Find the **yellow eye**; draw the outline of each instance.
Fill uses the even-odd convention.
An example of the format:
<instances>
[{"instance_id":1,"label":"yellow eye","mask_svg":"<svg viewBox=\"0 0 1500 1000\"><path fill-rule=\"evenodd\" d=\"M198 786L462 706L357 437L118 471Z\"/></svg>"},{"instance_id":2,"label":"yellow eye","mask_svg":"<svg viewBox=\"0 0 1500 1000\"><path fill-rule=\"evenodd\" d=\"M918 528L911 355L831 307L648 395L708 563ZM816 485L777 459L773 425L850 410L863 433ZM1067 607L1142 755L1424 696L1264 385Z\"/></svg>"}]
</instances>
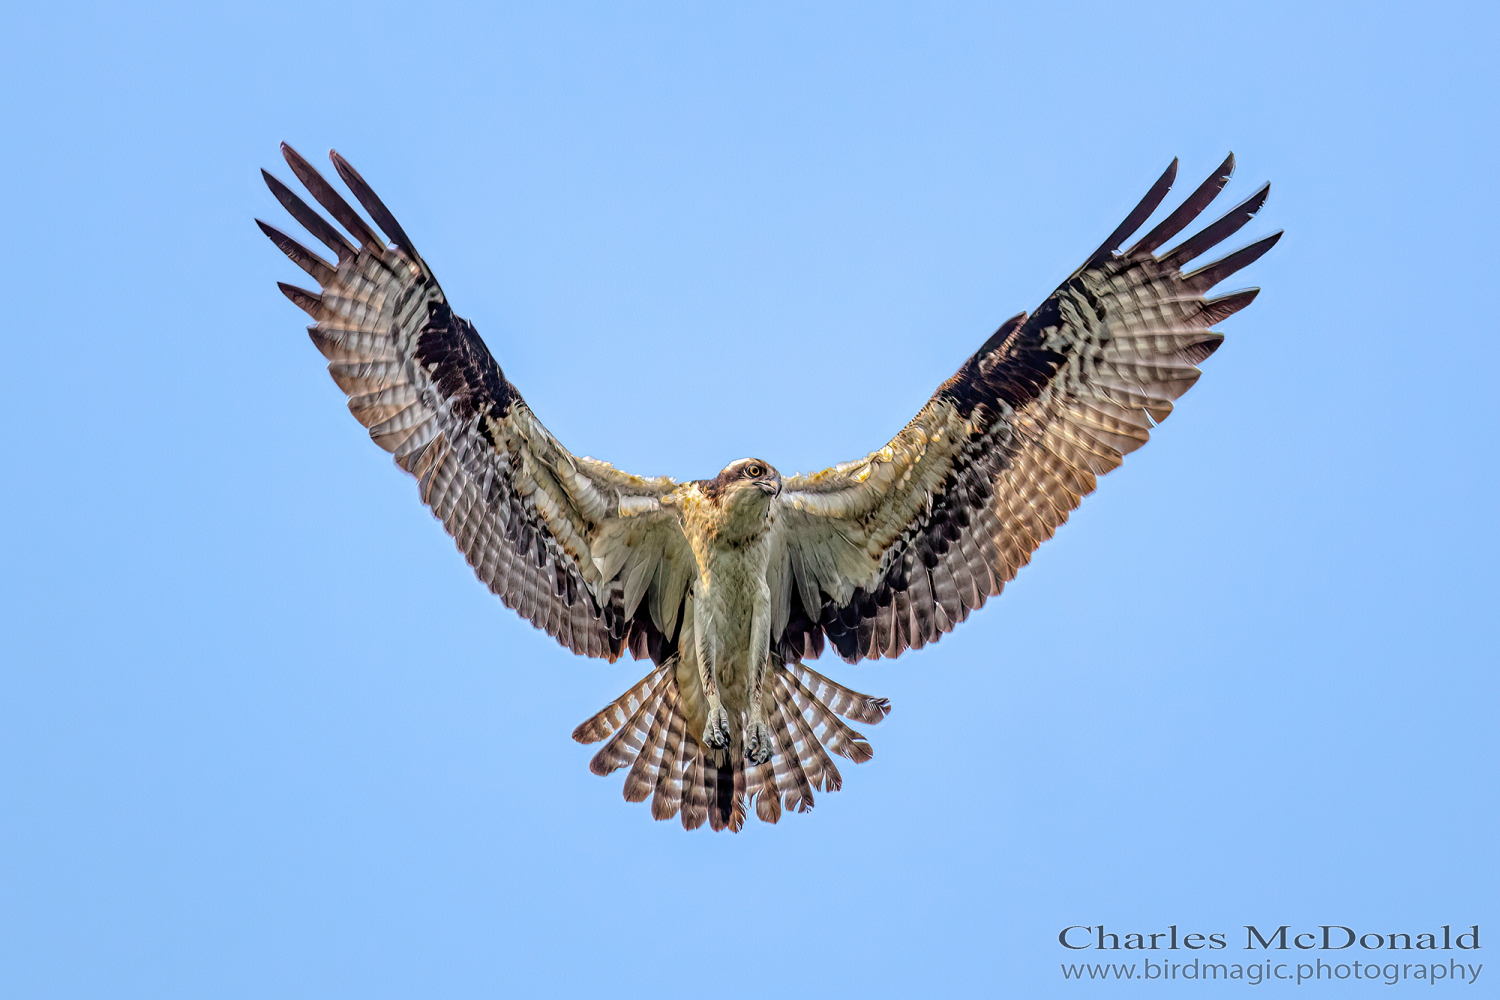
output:
<instances>
[{"instance_id":1,"label":"yellow eye","mask_svg":"<svg viewBox=\"0 0 1500 1000\"><path fill-rule=\"evenodd\" d=\"M764 474L764 468L757 464L751 464L745 468L746 475L752 478L757 478Z\"/></svg>"}]
</instances>

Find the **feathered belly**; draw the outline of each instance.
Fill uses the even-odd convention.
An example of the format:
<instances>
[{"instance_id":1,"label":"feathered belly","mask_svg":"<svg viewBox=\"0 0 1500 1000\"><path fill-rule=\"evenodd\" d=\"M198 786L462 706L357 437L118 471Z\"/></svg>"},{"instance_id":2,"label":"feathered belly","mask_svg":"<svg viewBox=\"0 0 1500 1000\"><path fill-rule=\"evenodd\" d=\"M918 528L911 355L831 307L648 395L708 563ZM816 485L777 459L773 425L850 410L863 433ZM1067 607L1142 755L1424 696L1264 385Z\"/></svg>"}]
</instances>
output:
<instances>
[{"instance_id":1,"label":"feathered belly","mask_svg":"<svg viewBox=\"0 0 1500 1000\"><path fill-rule=\"evenodd\" d=\"M748 688L751 659L751 621L754 610L754 594L751 587L726 587L721 583L711 590L702 604L706 613L703 624L715 652L715 663L720 694L726 709L732 713L748 709Z\"/></svg>"},{"instance_id":2,"label":"feathered belly","mask_svg":"<svg viewBox=\"0 0 1500 1000\"><path fill-rule=\"evenodd\" d=\"M695 633L700 631L713 652L721 704L738 724L749 710L749 692L752 662L752 622L758 601L768 600L763 569L755 551L716 553L710 564L710 571L697 579L690 594L688 618ZM685 633L681 638L677 673L684 711L697 734L706 718L706 701L698 663L696 637Z\"/></svg>"}]
</instances>

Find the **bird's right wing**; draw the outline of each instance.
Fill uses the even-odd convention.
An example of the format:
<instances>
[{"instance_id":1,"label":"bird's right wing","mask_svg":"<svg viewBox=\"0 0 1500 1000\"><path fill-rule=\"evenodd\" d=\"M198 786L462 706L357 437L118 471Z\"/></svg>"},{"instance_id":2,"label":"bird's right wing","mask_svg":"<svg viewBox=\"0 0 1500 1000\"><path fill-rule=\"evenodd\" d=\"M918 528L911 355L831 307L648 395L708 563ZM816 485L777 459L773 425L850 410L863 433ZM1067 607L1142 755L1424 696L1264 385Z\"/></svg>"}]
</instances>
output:
<instances>
[{"instance_id":1,"label":"bird's right wing","mask_svg":"<svg viewBox=\"0 0 1500 1000\"><path fill-rule=\"evenodd\" d=\"M317 321L307 332L329 362L330 375L349 397L349 410L419 483L421 498L440 519L481 580L509 606L574 652L613 660L625 650L660 662L674 649L694 561L675 519L658 501L676 485L671 479L636 477L592 459L572 455L538 422L469 322L453 313L437 281L391 213L352 167L335 153L330 155L341 177L395 246L389 246L305 159L283 144L287 163L317 201L353 238L353 242L271 174L262 171L270 190L293 217L338 257L327 262L265 222L258 223L267 236L322 287L317 293L281 283L282 292Z\"/></svg>"}]
</instances>

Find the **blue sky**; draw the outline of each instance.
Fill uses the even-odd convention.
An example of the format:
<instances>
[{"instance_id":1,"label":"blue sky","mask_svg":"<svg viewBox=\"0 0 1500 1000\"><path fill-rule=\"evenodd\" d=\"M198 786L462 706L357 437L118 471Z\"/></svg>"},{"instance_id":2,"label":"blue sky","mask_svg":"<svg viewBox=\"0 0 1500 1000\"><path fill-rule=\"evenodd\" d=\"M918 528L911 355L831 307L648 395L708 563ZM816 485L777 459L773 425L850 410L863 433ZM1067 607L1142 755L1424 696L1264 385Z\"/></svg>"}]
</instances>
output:
<instances>
[{"instance_id":1,"label":"blue sky","mask_svg":"<svg viewBox=\"0 0 1500 1000\"><path fill-rule=\"evenodd\" d=\"M1072 5L1030 15L989 5L532 6L30 6L8 13L0 113L12 373L0 405L10 435L0 536L6 663L0 676L0 971L10 997L668 996L753 990L787 996L1073 996L1139 992L1143 987L1062 982L1061 928L1228 933L1234 961L1247 924L1387 932L1496 925L1496 503L1494 275L1497 15L1477 5ZM1090 498L1001 598L939 644L891 663L821 666L896 707L870 736L877 754L812 812L728 838L658 823L589 771L570 730L645 670L575 658L507 611L477 583L405 478L351 418L276 282L300 277L250 222L285 219L258 179L283 138L317 159L336 146L379 191L540 416L567 446L643 474L704 477L744 453L808 471L879 447L1003 318L1035 306L1113 228L1175 154L1183 159L1179 197L1233 149L1240 161L1226 204L1273 180L1270 202L1243 240L1284 227L1287 238L1241 277L1264 288L1170 421Z\"/></svg>"}]
</instances>

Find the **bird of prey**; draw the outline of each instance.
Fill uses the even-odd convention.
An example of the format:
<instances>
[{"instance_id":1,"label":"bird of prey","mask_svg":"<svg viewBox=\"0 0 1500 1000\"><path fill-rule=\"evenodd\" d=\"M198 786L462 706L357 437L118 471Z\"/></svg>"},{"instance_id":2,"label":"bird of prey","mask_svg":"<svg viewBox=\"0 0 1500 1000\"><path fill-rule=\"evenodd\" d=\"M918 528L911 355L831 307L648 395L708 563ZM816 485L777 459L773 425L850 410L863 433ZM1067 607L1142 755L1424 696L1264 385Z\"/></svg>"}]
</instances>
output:
<instances>
[{"instance_id":1,"label":"bird of prey","mask_svg":"<svg viewBox=\"0 0 1500 1000\"><path fill-rule=\"evenodd\" d=\"M327 261L263 221L259 228L321 286L318 293L280 283L286 296L316 321L308 330L354 415L407 472L481 580L509 607L577 654L614 660L626 651L653 664L649 673L572 733L580 743L606 741L589 766L598 775L628 767L623 796L687 827L739 831L751 810L766 823L812 807L815 791L836 791L843 782L831 754L863 763L873 750L846 721L875 725L889 712L888 700L857 693L808 666L829 644L847 662L895 656L935 641L996 595L1123 456L1144 444L1223 339L1209 327L1250 304L1257 288L1206 299L1209 289L1266 253L1280 232L1191 271L1183 268L1244 226L1265 201L1269 185L1172 249L1161 250L1215 200L1233 170L1232 154L1162 222L1120 251L1163 201L1176 175L1176 159L1125 220L1035 311L1007 319L886 445L866 456L810 475L787 475L760 458L734 460L712 479L685 482L636 476L566 450L537 419L470 322L456 315L439 283L393 215L348 162L331 152L337 172L373 221L373 227L298 152L281 146L290 169L342 231L271 174L262 174L279 203L335 257Z\"/></svg>"}]
</instances>

